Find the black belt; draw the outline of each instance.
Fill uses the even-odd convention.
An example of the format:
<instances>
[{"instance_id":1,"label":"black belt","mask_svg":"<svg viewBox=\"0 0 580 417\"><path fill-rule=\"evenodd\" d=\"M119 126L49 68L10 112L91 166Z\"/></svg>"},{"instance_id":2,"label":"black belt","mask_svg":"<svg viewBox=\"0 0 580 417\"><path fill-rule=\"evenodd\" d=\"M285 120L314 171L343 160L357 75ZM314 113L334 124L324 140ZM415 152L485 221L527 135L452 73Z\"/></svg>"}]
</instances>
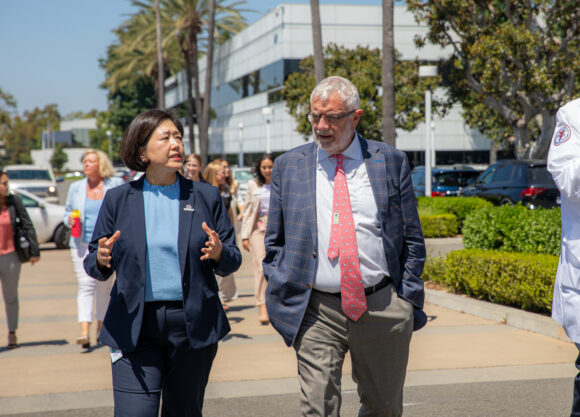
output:
<instances>
[{"instance_id":1,"label":"black belt","mask_svg":"<svg viewBox=\"0 0 580 417\"><path fill-rule=\"evenodd\" d=\"M390 276L385 276L381 281L374 285L365 288L365 295L368 296L382 289L392 282ZM339 292L331 293L320 291L318 292L321 292L341 298L341 293ZM317 291L319 290L314 289Z\"/></svg>"}]
</instances>

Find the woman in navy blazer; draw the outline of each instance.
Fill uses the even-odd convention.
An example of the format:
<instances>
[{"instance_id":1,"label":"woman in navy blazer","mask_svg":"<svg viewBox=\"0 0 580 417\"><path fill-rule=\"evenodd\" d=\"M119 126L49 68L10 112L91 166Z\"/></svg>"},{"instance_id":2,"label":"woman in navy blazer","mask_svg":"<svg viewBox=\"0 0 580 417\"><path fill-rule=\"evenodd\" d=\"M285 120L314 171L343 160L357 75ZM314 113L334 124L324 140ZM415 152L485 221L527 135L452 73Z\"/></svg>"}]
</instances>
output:
<instances>
[{"instance_id":1,"label":"woman in navy blazer","mask_svg":"<svg viewBox=\"0 0 580 417\"><path fill-rule=\"evenodd\" d=\"M151 110L136 117L125 132L120 149L121 158L128 168L146 172L140 179L112 189L105 195L84 265L88 274L99 280L107 280L115 270L116 279L100 336L101 342L111 347L115 416L157 417L162 394L162 416L201 416L204 392L219 340L229 332L230 328L219 299L215 274L226 275L237 270L241 262L241 254L235 243L235 233L218 190L210 185L187 180L177 173L184 161L182 124L170 114L160 110Z\"/></svg>"}]
</instances>

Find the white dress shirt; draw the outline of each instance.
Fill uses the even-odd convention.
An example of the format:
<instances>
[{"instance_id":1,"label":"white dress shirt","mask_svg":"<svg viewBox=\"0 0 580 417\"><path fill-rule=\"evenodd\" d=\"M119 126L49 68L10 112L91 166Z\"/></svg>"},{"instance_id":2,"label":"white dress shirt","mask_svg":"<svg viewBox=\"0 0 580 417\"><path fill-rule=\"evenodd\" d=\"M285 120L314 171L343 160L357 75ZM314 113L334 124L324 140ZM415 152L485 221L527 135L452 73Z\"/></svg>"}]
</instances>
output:
<instances>
[{"instance_id":1,"label":"white dress shirt","mask_svg":"<svg viewBox=\"0 0 580 417\"><path fill-rule=\"evenodd\" d=\"M389 275L382 239L377 207L364 161L358 136L355 132L355 137L350 145L343 153L345 174L349 191L359 255L359 260L362 278L365 287L373 286L380 282L385 275ZM318 147L317 160L316 183L316 198L318 249L318 266L313 287L318 290L333 293L340 292L340 272L339 257L332 261L327 256L330 237L333 207L334 174L336 167L336 159L322 149Z\"/></svg>"}]
</instances>

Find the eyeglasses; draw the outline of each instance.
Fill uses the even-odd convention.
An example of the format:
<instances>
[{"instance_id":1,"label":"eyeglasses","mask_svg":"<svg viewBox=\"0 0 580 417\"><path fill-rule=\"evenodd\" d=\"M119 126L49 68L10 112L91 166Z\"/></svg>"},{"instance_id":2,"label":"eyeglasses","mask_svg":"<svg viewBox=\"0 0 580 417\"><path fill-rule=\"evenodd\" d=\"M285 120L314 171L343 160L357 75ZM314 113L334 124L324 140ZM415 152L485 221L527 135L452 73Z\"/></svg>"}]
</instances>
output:
<instances>
[{"instance_id":1,"label":"eyeglasses","mask_svg":"<svg viewBox=\"0 0 580 417\"><path fill-rule=\"evenodd\" d=\"M339 114L332 114L321 115L312 113L308 113L307 117L310 123L314 125L318 125L320 121L323 117L329 125L336 125L342 119L351 114L357 110L353 110L347 113Z\"/></svg>"}]
</instances>

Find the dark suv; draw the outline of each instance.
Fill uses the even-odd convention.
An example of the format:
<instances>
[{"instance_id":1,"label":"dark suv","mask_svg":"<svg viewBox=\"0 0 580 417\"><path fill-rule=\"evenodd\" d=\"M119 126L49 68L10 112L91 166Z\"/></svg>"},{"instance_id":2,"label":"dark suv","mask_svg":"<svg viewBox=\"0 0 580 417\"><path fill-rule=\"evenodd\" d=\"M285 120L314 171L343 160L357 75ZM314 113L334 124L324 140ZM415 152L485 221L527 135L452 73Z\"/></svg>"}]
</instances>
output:
<instances>
[{"instance_id":1,"label":"dark suv","mask_svg":"<svg viewBox=\"0 0 580 417\"><path fill-rule=\"evenodd\" d=\"M474 184L461 190L460 195L465 196L477 196L488 200L497 205L510 204L521 202L531 208L541 207L550 208L560 205L560 195L551 175L547 170L546 161L538 160L501 160L491 165L476 179Z\"/></svg>"},{"instance_id":2,"label":"dark suv","mask_svg":"<svg viewBox=\"0 0 580 417\"><path fill-rule=\"evenodd\" d=\"M431 171L432 179L432 187L431 196L457 196L460 188L472 184L480 172L470 167L465 167L443 168L433 167ZM411 178L415 194L417 197L425 195L425 166L417 166L411 172Z\"/></svg>"}]
</instances>

